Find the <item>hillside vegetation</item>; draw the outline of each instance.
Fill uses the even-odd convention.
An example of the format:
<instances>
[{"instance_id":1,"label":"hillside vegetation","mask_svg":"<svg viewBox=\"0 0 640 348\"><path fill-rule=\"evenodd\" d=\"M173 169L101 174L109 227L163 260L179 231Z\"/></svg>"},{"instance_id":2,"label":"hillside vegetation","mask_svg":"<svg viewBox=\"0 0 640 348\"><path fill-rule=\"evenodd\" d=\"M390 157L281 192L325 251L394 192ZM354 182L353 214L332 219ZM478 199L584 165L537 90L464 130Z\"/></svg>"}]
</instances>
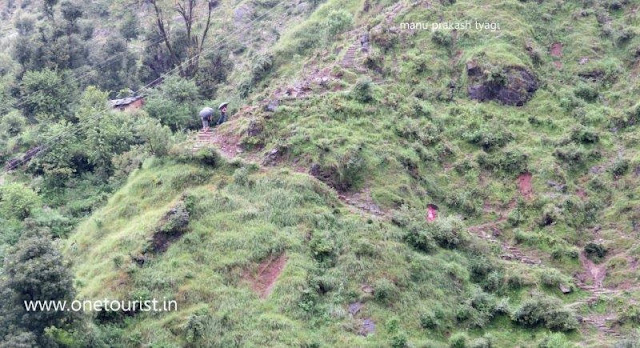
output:
<instances>
[{"instance_id":1,"label":"hillside vegetation","mask_svg":"<svg viewBox=\"0 0 640 348\"><path fill-rule=\"evenodd\" d=\"M282 1L196 1L194 33L205 41L193 43L176 11L174 2L78 2L68 1L0 1L2 25L0 68L0 157L6 165L0 188L0 255L4 260L0 282L6 301L0 304L0 346L134 347L639 347L640 179L638 77L640 58L639 3L622 0L491 1L475 0L407 1L370 0ZM23 313L22 300L39 299L37 294L54 299L175 300L178 310L166 312ZM230 121L209 132L199 132L199 108L224 102L230 102ZM145 95L145 107L131 113L108 110L107 99L128 96L134 91ZM469 28L430 30L432 23L468 23ZM157 25L159 12L168 25L166 41ZM205 35L207 11L212 10L211 34Z\"/></svg>"}]
</instances>

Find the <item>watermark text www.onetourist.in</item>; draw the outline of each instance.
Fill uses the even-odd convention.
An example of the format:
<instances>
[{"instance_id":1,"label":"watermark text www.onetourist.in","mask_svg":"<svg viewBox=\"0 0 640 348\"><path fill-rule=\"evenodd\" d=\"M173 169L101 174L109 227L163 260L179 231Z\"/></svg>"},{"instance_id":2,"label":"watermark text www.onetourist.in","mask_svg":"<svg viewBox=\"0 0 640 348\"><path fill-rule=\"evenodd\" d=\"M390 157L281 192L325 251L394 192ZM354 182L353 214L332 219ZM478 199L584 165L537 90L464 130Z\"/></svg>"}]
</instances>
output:
<instances>
[{"instance_id":1,"label":"watermark text www.onetourist.in","mask_svg":"<svg viewBox=\"0 0 640 348\"><path fill-rule=\"evenodd\" d=\"M24 307L27 312L124 312L162 312L177 311L177 302L174 300L158 300L154 299L146 300L116 300L105 299L101 300L78 300L70 301L44 300L24 301Z\"/></svg>"},{"instance_id":2,"label":"watermark text www.onetourist.in","mask_svg":"<svg viewBox=\"0 0 640 348\"><path fill-rule=\"evenodd\" d=\"M474 20L465 20L467 21L451 22L404 22L400 24L401 29L408 30L429 30L433 31L446 30L466 30L487 31L491 31L493 32L501 30L500 23L494 22L486 22Z\"/></svg>"}]
</instances>

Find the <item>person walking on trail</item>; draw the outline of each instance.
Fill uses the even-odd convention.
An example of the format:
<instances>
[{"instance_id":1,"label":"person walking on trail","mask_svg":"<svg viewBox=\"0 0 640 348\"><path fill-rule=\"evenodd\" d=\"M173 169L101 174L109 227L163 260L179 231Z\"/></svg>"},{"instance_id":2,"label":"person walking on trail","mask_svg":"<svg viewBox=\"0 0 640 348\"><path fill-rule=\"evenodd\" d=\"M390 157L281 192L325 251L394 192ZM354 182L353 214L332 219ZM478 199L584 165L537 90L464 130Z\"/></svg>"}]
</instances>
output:
<instances>
[{"instance_id":1,"label":"person walking on trail","mask_svg":"<svg viewBox=\"0 0 640 348\"><path fill-rule=\"evenodd\" d=\"M221 114L220 117L216 123L216 126L218 126L227 121L227 110L228 102L225 102L221 104L220 105L218 108L219 109Z\"/></svg>"},{"instance_id":2,"label":"person walking on trail","mask_svg":"<svg viewBox=\"0 0 640 348\"><path fill-rule=\"evenodd\" d=\"M209 130L210 122L211 122L214 111L213 109L209 107L205 107L200 111L199 115L202 121L203 129L205 132Z\"/></svg>"}]
</instances>

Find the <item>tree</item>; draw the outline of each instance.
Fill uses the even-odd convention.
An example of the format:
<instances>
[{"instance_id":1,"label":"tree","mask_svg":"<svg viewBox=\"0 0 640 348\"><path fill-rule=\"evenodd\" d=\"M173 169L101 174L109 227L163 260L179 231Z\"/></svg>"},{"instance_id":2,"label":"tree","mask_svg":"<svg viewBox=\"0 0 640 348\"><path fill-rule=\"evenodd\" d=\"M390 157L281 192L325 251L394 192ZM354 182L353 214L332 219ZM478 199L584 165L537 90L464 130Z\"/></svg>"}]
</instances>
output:
<instances>
[{"instance_id":1,"label":"tree","mask_svg":"<svg viewBox=\"0 0 640 348\"><path fill-rule=\"evenodd\" d=\"M60 74L52 70L45 69L41 71L29 71L23 77L20 86L21 95L24 101L22 107L26 116L32 118L39 116L44 120L49 121L56 121L65 117L72 122L73 118L69 114L70 110L70 106L76 93L75 87L66 74Z\"/></svg>"},{"instance_id":2,"label":"tree","mask_svg":"<svg viewBox=\"0 0 640 348\"><path fill-rule=\"evenodd\" d=\"M122 23L120 27L120 32L123 37L128 41L132 40L137 38L139 34L139 26L138 19L134 14L129 14Z\"/></svg>"},{"instance_id":3,"label":"tree","mask_svg":"<svg viewBox=\"0 0 640 348\"><path fill-rule=\"evenodd\" d=\"M42 340L45 328L52 326L64 326L70 323L72 318L69 312L59 311L26 311L24 301L66 301L70 303L74 297L71 274L61 254L53 244L47 232L32 227L30 231L24 233L19 241L10 251L4 262L4 269L6 276L6 291L9 298L3 298L16 314L13 321L16 326L32 333Z\"/></svg>"},{"instance_id":4,"label":"tree","mask_svg":"<svg viewBox=\"0 0 640 348\"><path fill-rule=\"evenodd\" d=\"M200 91L200 93L204 98L213 99L218 88L218 86L226 81L228 76L232 70L234 65L232 61L229 58L229 53L225 48L208 53L205 57L202 65L196 77L196 81Z\"/></svg>"},{"instance_id":5,"label":"tree","mask_svg":"<svg viewBox=\"0 0 640 348\"><path fill-rule=\"evenodd\" d=\"M203 3L206 7L207 14L206 19L200 31L196 30L198 26L196 20L196 11L199 4L197 0L186 0L176 1L174 10L177 12L183 21L184 27L184 49L187 59L183 65L181 62L181 50L175 45L175 41L171 37L172 34L169 21L165 19L164 12L159 5L157 0L149 0L154 8L157 29L169 53L169 57L172 68L177 67L182 77L191 78L195 76L199 68L200 56L202 52L211 26L211 19L213 11L218 5L218 0L209 0Z\"/></svg>"},{"instance_id":6,"label":"tree","mask_svg":"<svg viewBox=\"0 0 640 348\"><path fill-rule=\"evenodd\" d=\"M168 125L173 131L178 130L197 127L199 120L198 115L199 97L198 88L194 81L185 79L178 76L169 76L160 87L150 91L145 108L151 117L159 119L164 125Z\"/></svg>"},{"instance_id":7,"label":"tree","mask_svg":"<svg viewBox=\"0 0 640 348\"><path fill-rule=\"evenodd\" d=\"M127 43L123 38L115 36L106 41L101 48L94 50L91 56L91 60L95 62L94 67L96 72L96 76L93 83L104 90L111 91L111 94L124 88L134 88L139 83L135 78L136 62L136 58L134 54L129 51Z\"/></svg>"},{"instance_id":8,"label":"tree","mask_svg":"<svg viewBox=\"0 0 640 348\"><path fill-rule=\"evenodd\" d=\"M105 102L107 98L107 93L101 91L94 87L89 87L83 95L78 107L77 117L83 125L86 132L82 142L82 147L85 152L90 164L103 175L107 175L111 173L112 165L111 160L113 156L128 150L135 141L134 124L134 120L129 114L120 112L114 112L109 110Z\"/></svg>"}]
</instances>

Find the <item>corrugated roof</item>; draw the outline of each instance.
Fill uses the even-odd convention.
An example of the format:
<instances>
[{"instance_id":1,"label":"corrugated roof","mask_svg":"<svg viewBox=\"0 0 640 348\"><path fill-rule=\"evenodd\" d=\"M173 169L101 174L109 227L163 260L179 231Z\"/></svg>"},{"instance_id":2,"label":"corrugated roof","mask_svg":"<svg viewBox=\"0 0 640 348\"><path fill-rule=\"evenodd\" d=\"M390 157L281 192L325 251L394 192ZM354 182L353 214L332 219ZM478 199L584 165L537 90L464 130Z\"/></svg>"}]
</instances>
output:
<instances>
[{"instance_id":1,"label":"corrugated roof","mask_svg":"<svg viewBox=\"0 0 640 348\"><path fill-rule=\"evenodd\" d=\"M118 107L125 106L131 104L136 101L143 98L145 96L134 96L136 97L132 97L120 99L110 100L109 102L111 106L115 108Z\"/></svg>"}]
</instances>

